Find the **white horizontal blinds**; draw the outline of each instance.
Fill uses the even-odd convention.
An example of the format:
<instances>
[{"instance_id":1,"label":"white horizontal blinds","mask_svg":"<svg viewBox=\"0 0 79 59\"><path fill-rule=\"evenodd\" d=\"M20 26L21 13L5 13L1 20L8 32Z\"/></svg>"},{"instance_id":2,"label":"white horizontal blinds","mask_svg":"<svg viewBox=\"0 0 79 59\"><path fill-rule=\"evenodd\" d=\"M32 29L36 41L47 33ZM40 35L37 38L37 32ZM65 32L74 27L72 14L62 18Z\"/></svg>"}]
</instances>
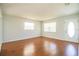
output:
<instances>
[{"instance_id":1,"label":"white horizontal blinds","mask_svg":"<svg viewBox=\"0 0 79 59\"><path fill-rule=\"evenodd\" d=\"M24 30L34 30L34 23L30 22L24 22Z\"/></svg>"},{"instance_id":2,"label":"white horizontal blinds","mask_svg":"<svg viewBox=\"0 0 79 59\"><path fill-rule=\"evenodd\" d=\"M53 23L44 23L44 31L47 32L56 32L56 22L51 22Z\"/></svg>"}]
</instances>

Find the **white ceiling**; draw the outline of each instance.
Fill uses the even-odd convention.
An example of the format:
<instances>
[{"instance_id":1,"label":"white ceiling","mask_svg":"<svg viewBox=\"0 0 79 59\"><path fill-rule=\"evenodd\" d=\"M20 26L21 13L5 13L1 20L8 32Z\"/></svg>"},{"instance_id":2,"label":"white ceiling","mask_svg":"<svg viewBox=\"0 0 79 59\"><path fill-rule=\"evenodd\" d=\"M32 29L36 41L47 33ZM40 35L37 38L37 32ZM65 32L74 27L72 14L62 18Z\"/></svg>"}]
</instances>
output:
<instances>
[{"instance_id":1,"label":"white ceiling","mask_svg":"<svg viewBox=\"0 0 79 59\"><path fill-rule=\"evenodd\" d=\"M49 19L58 17L72 14L77 13L78 13L79 9L78 6L79 4L72 4L74 3L67 5L66 5L63 3L64 4L60 3L35 3L37 4L31 3L18 3L16 4L3 4L4 12L5 14L17 16L26 18L36 20L42 21L47 20Z\"/></svg>"}]
</instances>

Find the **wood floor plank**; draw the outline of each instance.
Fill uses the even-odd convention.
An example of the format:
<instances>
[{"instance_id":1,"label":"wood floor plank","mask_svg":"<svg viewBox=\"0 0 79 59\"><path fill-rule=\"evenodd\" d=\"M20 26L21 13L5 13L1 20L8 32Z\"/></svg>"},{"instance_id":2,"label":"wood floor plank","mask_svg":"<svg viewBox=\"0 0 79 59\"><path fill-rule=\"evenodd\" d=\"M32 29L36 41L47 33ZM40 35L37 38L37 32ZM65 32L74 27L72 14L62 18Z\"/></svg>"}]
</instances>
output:
<instances>
[{"instance_id":1,"label":"wood floor plank","mask_svg":"<svg viewBox=\"0 0 79 59\"><path fill-rule=\"evenodd\" d=\"M2 48L1 53L2 56L32 56L30 55L35 56L63 56L66 55L64 56L68 55L66 54L71 55L77 56L78 54L78 43L69 42L55 39L44 37L35 37L37 38L26 39L18 41L11 42L5 43L2 44ZM70 50L71 48L72 52L70 51L68 51L70 53L66 53L68 52L65 50L69 50L68 49Z\"/></svg>"}]
</instances>

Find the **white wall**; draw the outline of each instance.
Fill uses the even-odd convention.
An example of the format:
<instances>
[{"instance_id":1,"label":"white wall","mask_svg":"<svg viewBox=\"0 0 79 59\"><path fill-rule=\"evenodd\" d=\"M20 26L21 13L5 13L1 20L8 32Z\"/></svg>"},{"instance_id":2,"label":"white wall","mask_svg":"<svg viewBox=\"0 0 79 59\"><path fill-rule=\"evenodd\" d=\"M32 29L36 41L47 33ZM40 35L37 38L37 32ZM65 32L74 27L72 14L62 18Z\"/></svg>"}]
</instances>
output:
<instances>
[{"instance_id":1,"label":"white wall","mask_svg":"<svg viewBox=\"0 0 79 59\"><path fill-rule=\"evenodd\" d=\"M50 32L47 33L43 31L43 22L35 21L23 18L14 16L6 15L4 15L4 42L16 41L17 40L25 39L33 37L41 36L41 35L52 38L55 38L68 41L77 42L78 42L78 23L77 23L79 19L78 17L79 15L77 14L78 15L73 15L61 17L53 19L52 19L45 21L44 22L44 23L48 22L52 22L56 21L57 23L57 28L56 33L50 33L52 32L48 33ZM74 37L72 38L70 38L67 34L67 25L69 21L73 21L74 22L76 27L75 26L76 30L76 33ZM28 31L24 30L24 22L26 22L26 21L30 22L34 22L35 24L35 30L33 31ZM41 28L42 27L42 31ZM41 25L42 23L42 26Z\"/></svg>"},{"instance_id":2,"label":"white wall","mask_svg":"<svg viewBox=\"0 0 79 59\"><path fill-rule=\"evenodd\" d=\"M7 15L4 15L4 42L17 41L15 40L27 39L28 38L40 36L40 22L31 20L29 19L19 17ZM35 24L35 30L33 31L28 31L24 30L24 22L26 22L26 21L30 22L34 22Z\"/></svg>"},{"instance_id":3,"label":"white wall","mask_svg":"<svg viewBox=\"0 0 79 59\"><path fill-rule=\"evenodd\" d=\"M51 38L55 38L68 41L74 42L78 42L78 22L79 18L78 17L79 15L77 14L73 14L75 15L70 15L56 18L55 19L51 19L46 21L44 21L44 23L49 22L56 22L57 24L56 32L44 32L43 30L43 36L50 37ZM74 37L72 38L69 37L67 33L67 26L69 21L73 21L75 24L76 31L75 29L76 32Z\"/></svg>"},{"instance_id":4,"label":"white wall","mask_svg":"<svg viewBox=\"0 0 79 59\"><path fill-rule=\"evenodd\" d=\"M1 50L2 38L2 18L1 7L0 9L0 50Z\"/></svg>"}]
</instances>

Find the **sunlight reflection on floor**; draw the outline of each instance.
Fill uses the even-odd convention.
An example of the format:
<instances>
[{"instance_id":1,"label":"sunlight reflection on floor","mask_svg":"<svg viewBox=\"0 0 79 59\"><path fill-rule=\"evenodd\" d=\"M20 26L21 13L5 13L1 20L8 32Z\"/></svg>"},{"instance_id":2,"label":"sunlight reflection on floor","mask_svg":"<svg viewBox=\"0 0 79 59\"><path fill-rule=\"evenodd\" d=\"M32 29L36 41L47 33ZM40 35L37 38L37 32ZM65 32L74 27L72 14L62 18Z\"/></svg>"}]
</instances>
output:
<instances>
[{"instance_id":1,"label":"sunlight reflection on floor","mask_svg":"<svg viewBox=\"0 0 79 59\"><path fill-rule=\"evenodd\" d=\"M44 45L45 49L45 51L49 53L51 55L56 55L57 53L57 48L56 44L51 42L45 41Z\"/></svg>"},{"instance_id":2,"label":"sunlight reflection on floor","mask_svg":"<svg viewBox=\"0 0 79 59\"><path fill-rule=\"evenodd\" d=\"M28 56L33 54L34 50L35 52L34 48L34 44L32 43L33 44L29 44L29 45L24 47L24 55L28 55Z\"/></svg>"},{"instance_id":3,"label":"sunlight reflection on floor","mask_svg":"<svg viewBox=\"0 0 79 59\"><path fill-rule=\"evenodd\" d=\"M65 55L69 56L73 56L77 55L77 52L75 47L71 44L67 45L66 48Z\"/></svg>"}]
</instances>

